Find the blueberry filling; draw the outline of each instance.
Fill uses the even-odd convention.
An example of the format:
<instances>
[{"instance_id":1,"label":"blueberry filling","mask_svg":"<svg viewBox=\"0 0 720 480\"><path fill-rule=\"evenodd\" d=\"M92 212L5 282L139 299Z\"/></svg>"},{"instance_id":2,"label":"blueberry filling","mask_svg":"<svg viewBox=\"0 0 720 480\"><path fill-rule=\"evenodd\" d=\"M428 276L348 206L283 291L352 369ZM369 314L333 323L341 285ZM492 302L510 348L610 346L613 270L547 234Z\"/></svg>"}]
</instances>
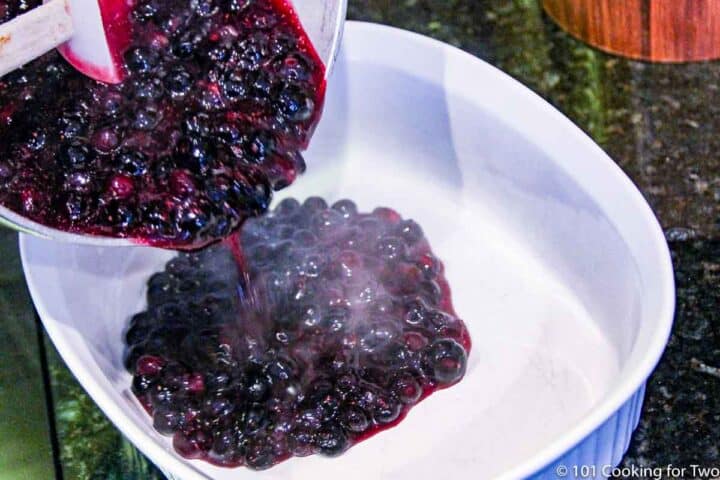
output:
<instances>
[{"instance_id":1,"label":"blueberry filling","mask_svg":"<svg viewBox=\"0 0 720 480\"><path fill-rule=\"evenodd\" d=\"M128 237L144 243L175 248L198 248L230 234L245 218L263 213L268 208L273 191L289 186L306 167L300 152L306 147L320 115L324 96L324 68L291 9L283 0L138 0L132 12L133 41L123 56L127 75L121 85L100 84L73 70L55 51L0 79L0 204L37 222L66 231L116 237ZM0 0L0 23L37 6L40 0Z\"/></svg>"},{"instance_id":2,"label":"blueberry filling","mask_svg":"<svg viewBox=\"0 0 720 480\"><path fill-rule=\"evenodd\" d=\"M150 414L156 431L173 437L174 448L182 455L224 466L245 466L255 469L265 469L293 456L338 455L360 441L397 424L412 407L435 390L451 386L463 377L471 344L467 328L454 312L441 262L434 256L420 226L387 208L359 214L354 203L345 199L330 206L317 196L302 203L287 198L266 215L248 220L237 234L224 243L198 252L180 254L147 281L147 310L133 316L126 332L126 366L133 375L132 390Z\"/></svg>"}]
</instances>

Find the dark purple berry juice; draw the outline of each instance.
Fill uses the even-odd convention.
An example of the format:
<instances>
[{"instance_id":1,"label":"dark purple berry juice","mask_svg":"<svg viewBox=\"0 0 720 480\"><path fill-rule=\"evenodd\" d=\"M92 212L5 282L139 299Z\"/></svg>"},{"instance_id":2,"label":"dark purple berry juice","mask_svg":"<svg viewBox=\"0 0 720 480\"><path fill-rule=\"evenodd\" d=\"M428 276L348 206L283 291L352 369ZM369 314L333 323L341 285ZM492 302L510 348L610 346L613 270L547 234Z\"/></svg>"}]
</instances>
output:
<instances>
[{"instance_id":1,"label":"dark purple berry juice","mask_svg":"<svg viewBox=\"0 0 720 480\"><path fill-rule=\"evenodd\" d=\"M329 207L324 200L314 197L301 204L291 198L283 201L269 214L248 220L233 239L239 250L226 243L176 257L148 280L147 309L133 316L126 334L126 366L133 375L132 390L153 418L154 427L162 434L172 435L175 449L183 456L229 467L244 465L254 469L266 469L293 456L338 455L355 444L399 423L414 405L433 392L457 383L464 375L471 343L467 328L454 312L442 263L434 256L420 226L387 207L360 214L352 201L342 200Z\"/></svg>"},{"instance_id":2,"label":"dark purple berry juice","mask_svg":"<svg viewBox=\"0 0 720 480\"><path fill-rule=\"evenodd\" d=\"M300 152L306 147L321 114L325 87L324 68L289 5L283 0L136 0L131 13L132 43L124 54L126 77L121 85L105 85L75 72L55 51L0 79L0 204L39 223L70 232L127 238L158 246L195 249L229 235L245 219L262 213L268 208L273 191L289 186L306 167ZM0 0L0 22L5 22L39 4L40 0Z\"/></svg>"}]
</instances>

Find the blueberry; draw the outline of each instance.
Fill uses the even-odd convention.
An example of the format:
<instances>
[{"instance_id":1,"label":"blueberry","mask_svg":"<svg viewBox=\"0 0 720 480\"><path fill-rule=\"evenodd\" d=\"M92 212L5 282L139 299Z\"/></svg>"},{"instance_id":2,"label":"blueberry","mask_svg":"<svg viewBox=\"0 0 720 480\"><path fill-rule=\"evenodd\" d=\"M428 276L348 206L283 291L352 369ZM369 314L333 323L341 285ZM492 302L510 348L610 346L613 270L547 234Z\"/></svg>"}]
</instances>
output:
<instances>
[{"instance_id":1,"label":"blueberry","mask_svg":"<svg viewBox=\"0 0 720 480\"><path fill-rule=\"evenodd\" d=\"M216 46L207 51L207 56L211 61L215 63L222 64L228 60L231 55L231 51L226 48L222 46Z\"/></svg>"},{"instance_id":2,"label":"blueberry","mask_svg":"<svg viewBox=\"0 0 720 480\"><path fill-rule=\"evenodd\" d=\"M420 398L422 394L422 390L420 385L416 379L411 375L407 373L404 373L395 378L392 383L392 392L398 400L404 404L409 405L415 404Z\"/></svg>"},{"instance_id":3,"label":"blueberry","mask_svg":"<svg viewBox=\"0 0 720 480\"><path fill-rule=\"evenodd\" d=\"M339 212L342 216L346 219L353 217L357 214L357 207L354 202L350 200L345 199L336 202L332 205L332 209Z\"/></svg>"},{"instance_id":4,"label":"blueberry","mask_svg":"<svg viewBox=\"0 0 720 480\"><path fill-rule=\"evenodd\" d=\"M117 157L117 162L121 171L133 176L144 176L148 169L148 161L145 155L139 152L133 151L121 151Z\"/></svg>"},{"instance_id":5,"label":"blueberry","mask_svg":"<svg viewBox=\"0 0 720 480\"><path fill-rule=\"evenodd\" d=\"M376 354L371 357L373 361L381 365L398 369L409 365L412 360L412 356L409 350L404 346L396 342L383 345L383 348Z\"/></svg>"},{"instance_id":6,"label":"blueberry","mask_svg":"<svg viewBox=\"0 0 720 480\"><path fill-rule=\"evenodd\" d=\"M399 260L406 257L407 253L407 247L403 240L392 236L387 236L380 239L376 245L376 251L380 256L382 258L389 261Z\"/></svg>"},{"instance_id":7,"label":"blueberry","mask_svg":"<svg viewBox=\"0 0 720 480\"><path fill-rule=\"evenodd\" d=\"M246 388L246 394L249 399L254 402L261 402L267 399L270 394L271 386L270 388L271 380L264 375L258 374L256 375L251 375L248 380Z\"/></svg>"},{"instance_id":8,"label":"blueberry","mask_svg":"<svg viewBox=\"0 0 720 480\"><path fill-rule=\"evenodd\" d=\"M178 147L178 152L182 157L182 165L194 172L206 173L210 168L216 157L217 153L216 147L213 143L203 140L195 138L185 139Z\"/></svg>"},{"instance_id":9,"label":"blueberry","mask_svg":"<svg viewBox=\"0 0 720 480\"><path fill-rule=\"evenodd\" d=\"M255 434L259 431L263 429L268 425L269 421L266 415L266 411L262 406L255 404L246 411L243 416L243 420L244 428L243 432L247 435Z\"/></svg>"},{"instance_id":10,"label":"blueberry","mask_svg":"<svg viewBox=\"0 0 720 480\"><path fill-rule=\"evenodd\" d=\"M350 319L350 313L347 308L340 306L336 307L330 308L324 316L323 316L321 325L327 332L332 333L340 332L346 328L346 326Z\"/></svg>"},{"instance_id":11,"label":"blueberry","mask_svg":"<svg viewBox=\"0 0 720 480\"><path fill-rule=\"evenodd\" d=\"M346 450L348 446L347 438L342 429L337 424L330 424L318 432L316 439L316 441L321 453L327 456L337 456Z\"/></svg>"},{"instance_id":12,"label":"blueberry","mask_svg":"<svg viewBox=\"0 0 720 480\"><path fill-rule=\"evenodd\" d=\"M170 275L164 272L160 272L153 275L148 281L148 285L147 296L149 305L152 306L159 304L170 298L174 283Z\"/></svg>"},{"instance_id":13,"label":"blueberry","mask_svg":"<svg viewBox=\"0 0 720 480\"><path fill-rule=\"evenodd\" d=\"M103 153L109 153L116 149L121 140L118 132L114 127L107 126L96 130L91 137L91 143L98 152Z\"/></svg>"},{"instance_id":14,"label":"blueberry","mask_svg":"<svg viewBox=\"0 0 720 480\"><path fill-rule=\"evenodd\" d=\"M135 371L136 375L152 378L156 378L160 376L167 362L164 358L154 355L143 355L136 360Z\"/></svg>"},{"instance_id":15,"label":"blueberry","mask_svg":"<svg viewBox=\"0 0 720 480\"><path fill-rule=\"evenodd\" d=\"M169 435L176 431L180 425L182 415L178 412L166 406L158 408L153 412L153 426L160 434Z\"/></svg>"},{"instance_id":16,"label":"blueberry","mask_svg":"<svg viewBox=\"0 0 720 480\"><path fill-rule=\"evenodd\" d=\"M121 94L117 92L111 91L106 93L104 97L100 100L100 104L105 114L109 117L116 117L122 112L123 106L123 98Z\"/></svg>"},{"instance_id":17,"label":"blueberry","mask_svg":"<svg viewBox=\"0 0 720 480\"><path fill-rule=\"evenodd\" d=\"M295 212L297 212L300 207L300 203L296 199L292 198L286 198L281 201L274 210L276 214L281 215L289 215Z\"/></svg>"},{"instance_id":18,"label":"blueberry","mask_svg":"<svg viewBox=\"0 0 720 480\"><path fill-rule=\"evenodd\" d=\"M247 451L245 460L248 467L257 470L263 470L272 466L275 460L275 458L271 446L263 444L251 446Z\"/></svg>"},{"instance_id":19,"label":"blueberry","mask_svg":"<svg viewBox=\"0 0 720 480\"><path fill-rule=\"evenodd\" d=\"M275 141L273 137L268 134L260 132L249 135L245 140L245 144L244 148L247 158L250 162L259 164L265 161L266 158L275 147Z\"/></svg>"},{"instance_id":20,"label":"blueberry","mask_svg":"<svg viewBox=\"0 0 720 480\"><path fill-rule=\"evenodd\" d=\"M294 82L306 82L311 79L312 71L312 63L303 55L295 53L291 53L280 60L276 61L275 67L280 76ZM289 50L281 42L273 42L273 49L277 54L281 54Z\"/></svg>"},{"instance_id":21,"label":"blueberry","mask_svg":"<svg viewBox=\"0 0 720 480\"><path fill-rule=\"evenodd\" d=\"M184 32L188 31L192 32L196 32L199 36L203 32L197 32L196 28L191 28L192 15L191 17L186 10L182 15L177 15L178 12L168 5L161 5L162 10L154 23L158 25L163 33L168 36L173 37L180 35Z\"/></svg>"},{"instance_id":22,"label":"blueberry","mask_svg":"<svg viewBox=\"0 0 720 480\"><path fill-rule=\"evenodd\" d=\"M303 305L299 307L298 312L298 317L302 323L306 328L314 328L318 326L320 322L321 314L319 307L309 304L311 305Z\"/></svg>"},{"instance_id":23,"label":"blueberry","mask_svg":"<svg viewBox=\"0 0 720 480\"><path fill-rule=\"evenodd\" d=\"M305 121L311 118L314 112L315 106L311 96L295 88L287 88L280 93L278 100L278 106L281 112L292 122L300 122Z\"/></svg>"},{"instance_id":24,"label":"blueberry","mask_svg":"<svg viewBox=\"0 0 720 480\"><path fill-rule=\"evenodd\" d=\"M134 394L138 396L143 396L151 390L155 384L155 380L150 377L142 375L134 375L131 388Z\"/></svg>"},{"instance_id":25,"label":"blueberry","mask_svg":"<svg viewBox=\"0 0 720 480\"><path fill-rule=\"evenodd\" d=\"M268 375L272 379L279 381L287 381L294 377L296 373L296 368L290 359L279 359L281 358L268 362L264 367L264 373Z\"/></svg>"},{"instance_id":26,"label":"blueberry","mask_svg":"<svg viewBox=\"0 0 720 480\"><path fill-rule=\"evenodd\" d=\"M89 173L85 171L78 171L65 175L66 179L63 186L64 190L70 193L66 196L61 197L61 202L64 197L65 208L65 212L68 218L73 222L85 219L94 213L94 203L85 195L93 190L93 185Z\"/></svg>"},{"instance_id":27,"label":"blueberry","mask_svg":"<svg viewBox=\"0 0 720 480\"><path fill-rule=\"evenodd\" d=\"M130 70L135 73L148 73L159 63L159 55L155 51L142 47L136 47L129 50L125 53L125 63Z\"/></svg>"},{"instance_id":28,"label":"blueberry","mask_svg":"<svg viewBox=\"0 0 720 480\"><path fill-rule=\"evenodd\" d=\"M181 432L176 432L173 437L173 446L178 453L182 456L189 459L198 459L203 457L207 451L209 451L212 446L212 437L200 429L188 434Z\"/></svg>"},{"instance_id":29,"label":"blueberry","mask_svg":"<svg viewBox=\"0 0 720 480\"><path fill-rule=\"evenodd\" d=\"M357 391L359 387L358 377L351 371L346 372L338 372L338 375L335 380L335 390L340 397L345 398L349 395Z\"/></svg>"},{"instance_id":30,"label":"blueberry","mask_svg":"<svg viewBox=\"0 0 720 480\"><path fill-rule=\"evenodd\" d=\"M133 195L135 190L135 184L132 177L122 174L115 174L109 179L106 192L109 197L125 200Z\"/></svg>"},{"instance_id":31,"label":"blueberry","mask_svg":"<svg viewBox=\"0 0 720 480\"><path fill-rule=\"evenodd\" d=\"M412 220L404 220L399 226L399 233L402 238L406 241L408 245L413 245L424 238L424 235L421 227L417 223Z\"/></svg>"},{"instance_id":32,"label":"blueberry","mask_svg":"<svg viewBox=\"0 0 720 480\"><path fill-rule=\"evenodd\" d=\"M73 141L72 143L64 145L61 149L60 154L60 160L65 167L71 169L81 169L87 167L94 157L87 145L79 141Z\"/></svg>"},{"instance_id":33,"label":"blueberry","mask_svg":"<svg viewBox=\"0 0 720 480\"><path fill-rule=\"evenodd\" d=\"M261 70L250 76L252 80L250 84L251 90L255 96L255 100L259 103L264 103L272 94L274 83L269 73Z\"/></svg>"},{"instance_id":34,"label":"blueberry","mask_svg":"<svg viewBox=\"0 0 720 480\"><path fill-rule=\"evenodd\" d=\"M219 393L223 393L233 388L233 380L230 375L226 372L220 371L221 372L216 372L207 376L206 382L209 390Z\"/></svg>"},{"instance_id":35,"label":"blueberry","mask_svg":"<svg viewBox=\"0 0 720 480\"><path fill-rule=\"evenodd\" d=\"M170 71L169 73L165 78L164 82L167 89L174 97L180 97L185 95L190 91L193 81L191 76L184 67L179 66Z\"/></svg>"},{"instance_id":36,"label":"blueberry","mask_svg":"<svg viewBox=\"0 0 720 480\"><path fill-rule=\"evenodd\" d=\"M435 310L429 313L429 326L435 330L439 335L446 336L459 333L462 328L462 326L457 318L447 313L437 310Z\"/></svg>"},{"instance_id":37,"label":"blueberry","mask_svg":"<svg viewBox=\"0 0 720 480\"><path fill-rule=\"evenodd\" d=\"M35 130L29 134L27 144L30 149L34 151L38 151L42 150L45 146L47 139L46 133L42 130Z\"/></svg>"},{"instance_id":38,"label":"blueberry","mask_svg":"<svg viewBox=\"0 0 720 480\"><path fill-rule=\"evenodd\" d=\"M13 170L9 163L5 161L0 161L0 179L6 180L12 177L13 175Z\"/></svg>"},{"instance_id":39,"label":"blueberry","mask_svg":"<svg viewBox=\"0 0 720 480\"><path fill-rule=\"evenodd\" d=\"M327 393L329 394L323 395L317 399L317 405L321 412L323 421L326 422L330 420L335 418L339 414L340 408L340 403L336 396L331 393Z\"/></svg>"},{"instance_id":40,"label":"blueberry","mask_svg":"<svg viewBox=\"0 0 720 480\"><path fill-rule=\"evenodd\" d=\"M416 264L420 269L423 273L426 279L431 280L435 279L442 271L442 265L436 257L430 253L422 254Z\"/></svg>"},{"instance_id":41,"label":"blueberry","mask_svg":"<svg viewBox=\"0 0 720 480\"><path fill-rule=\"evenodd\" d=\"M106 208L106 215L104 220L109 225L117 227L121 229L127 229L133 225L137 219L137 211L132 205L126 205L116 202L110 202Z\"/></svg>"},{"instance_id":42,"label":"blueberry","mask_svg":"<svg viewBox=\"0 0 720 480\"><path fill-rule=\"evenodd\" d=\"M257 12L252 12L251 17L253 21L252 24L255 29L271 29L277 25L278 21L277 17L274 13L261 10L255 11Z\"/></svg>"},{"instance_id":43,"label":"blueberry","mask_svg":"<svg viewBox=\"0 0 720 480\"><path fill-rule=\"evenodd\" d=\"M177 42L172 45L172 51L174 55L180 58L187 58L192 56L196 49L197 45L202 39L198 36L196 37L188 37L181 40Z\"/></svg>"},{"instance_id":44,"label":"blueberry","mask_svg":"<svg viewBox=\"0 0 720 480\"><path fill-rule=\"evenodd\" d=\"M193 115L187 116L183 122L182 129L184 134L190 137L192 137L186 140L192 144L200 140L196 137L206 137L210 135L212 130L211 120L206 113L198 113Z\"/></svg>"},{"instance_id":45,"label":"blueberry","mask_svg":"<svg viewBox=\"0 0 720 480\"><path fill-rule=\"evenodd\" d=\"M132 125L134 129L147 131L152 130L157 126L161 119L160 113L156 110L152 108L146 108L138 110L135 114L135 118Z\"/></svg>"},{"instance_id":46,"label":"blueberry","mask_svg":"<svg viewBox=\"0 0 720 480\"><path fill-rule=\"evenodd\" d=\"M143 100L149 100L154 101L160 99L164 93L163 83L158 78L144 78L146 79L141 79L134 82L134 94L136 99Z\"/></svg>"},{"instance_id":47,"label":"blueberry","mask_svg":"<svg viewBox=\"0 0 720 480\"><path fill-rule=\"evenodd\" d=\"M373 210L373 216L382 220L383 222L391 224L396 224L400 222L401 218L399 214L394 210L390 208L384 207L379 207Z\"/></svg>"},{"instance_id":48,"label":"blueberry","mask_svg":"<svg viewBox=\"0 0 720 480\"><path fill-rule=\"evenodd\" d=\"M222 10L227 13L238 13L246 10L246 9L254 4L256 0L221 0Z\"/></svg>"},{"instance_id":49,"label":"blueberry","mask_svg":"<svg viewBox=\"0 0 720 480\"><path fill-rule=\"evenodd\" d=\"M218 175L217 177L206 180L205 187L204 185L205 192L208 198L219 210L223 209L228 196L228 192L230 184L230 180L223 176Z\"/></svg>"},{"instance_id":50,"label":"blueberry","mask_svg":"<svg viewBox=\"0 0 720 480\"><path fill-rule=\"evenodd\" d=\"M344 217L339 211L327 209L329 210L318 211L314 214L311 220L311 225L315 228L313 229L321 234L330 231L338 230L340 226L344 223Z\"/></svg>"},{"instance_id":51,"label":"blueberry","mask_svg":"<svg viewBox=\"0 0 720 480\"><path fill-rule=\"evenodd\" d=\"M144 327L151 326L154 322L153 317L147 312L141 312L132 316L129 323L129 327L140 326L146 326Z\"/></svg>"},{"instance_id":52,"label":"blueberry","mask_svg":"<svg viewBox=\"0 0 720 480\"><path fill-rule=\"evenodd\" d=\"M79 114L74 114L66 114L61 117L59 121L60 135L66 139L69 139L77 137L81 137L85 135L87 131L87 121Z\"/></svg>"},{"instance_id":53,"label":"blueberry","mask_svg":"<svg viewBox=\"0 0 720 480\"><path fill-rule=\"evenodd\" d=\"M170 235L171 233L171 227L169 215L164 206L157 202L151 202L142 206L140 214L142 219L153 232L161 236Z\"/></svg>"},{"instance_id":54,"label":"blueberry","mask_svg":"<svg viewBox=\"0 0 720 480\"><path fill-rule=\"evenodd\" d=\"M403 320L410 326L416 327L425 325L428 315L429 317L428 307L422 299L418 298L412 298L406 302L404 307L406 312Z\"/></svg>"},{"instance_id":55,"label":"blueberry","mask_svg":"<svg viewBox=\"0 0 720 480\"><path fill-rule=\"evenodd\" d=\"M426 353L426 361L433 379L441 385L446 386L454 383L461 379L466 370L467 355L463 347L454 340L448 339L442 339L436 341L429 346Z\"/></svg>"},{"instance_id":56,"label":"blueberry","mask_svg":"<svg viewBox=\"0 0 720 480\"><path fill-rule=\"evenodd\" d=\"M212 88L202 89L199 93L200 102L199 103L202 109L207 112L214 112L219 111L225 108L224 101L220 92L216 85L213 85Z\"/></svg>"},{"instance_id":57,"label":"blueberry","mask_svg":"<svg viewBox=\"0 0 720 480\"><path fill-rule=\"evenodd\" d=\"M430 304L434 305L438 305L442 299L443 293L438 283L432 280L428 280L421 283L420 289L423 296L427 299Z\"/></svg>"},{"instance_id":58,"label":"blueberry","mask_svg":"<svg viewBox=\"0 0 720 480\"><path fill-rule=\"evenodd\" d=\"M232 124L228 123L223 123L216 127L215 132L216 138L225 144L230 146L234 146L239 144L242 139L242 135L238 127Z\"/></svg>"},{"instance_id":59,"label":"blueberry","mask_svg":"<svg viewBox=\"0 0 720 480\"><path fill-rule=\"evenodd\" d=\"M340 421L343 427L349 431L355 433L361 433L368 429L370 422L366 413L361 408L354 406L350 406L343 408Z\"/></svg>"},{"instance_id":60,"label":"blueberry","mask_svg":"<svg viewBox=\"0 0 720 480\"><path fill-rule=\"evenodd\" d=\"M269 48L267 36L260 33L256 33L241 42L239 46L240 54L240 67L244 70L255 70L259 68L261 63L269 54Z\"/></svg>"},{"instance_id":61,"label":"blueberry","mask_svg":"<svg viewBox=\"0 0 720 480\"><path fill-rule=\"evenodd\" d=\"M272 191L266 179L257 178L257 182L253 181L252 183L238 179L234 180L230 186L230 191L233 196L235 201L239 202L243 206L246 213L256 215L267 210L271 199Z\"/></svg>"},{"instance_id":62,"label":"blueberry","mask_svg":"<svg viewBox=\"0 0 720 480\"><path fill-rule=\"evenodd\" d=\"M210 17L217 13L220 10L216 4L215 0L194 0L192 2L195 13L201 17Z\"/></svg>"},{"instance_id":63,"label":"blueberry","mask_svg":"<svg viewBox=\"0 0 720 480\"><path fill-rule=\"evenodd\" d=\"M182 386L183 390L189 394L193 395L197 394L201 394L205 391L205 387L204 378L202 374L198 373L195 373L184 376L182 382Z\"/></svg>"},{"instance_id":64,"label":"blueberry","mask_svg":"<svg viewBox=\"0 0 720 480\"><path fill-rule=\"evenodd\" d=\"M174 215L177 227L180 231L182 236L189 238L191 238L199 232L205 231L211 219L209 215L201 209L197 208L188 208L181 210Z\"/></svg>"},{"instance_id":65,"label":"blueberry","mask_svg":"<svg viewBox=\"0 0 720 480\"><path fill-rule=\"evenodd\" d=\"M205 401L205 412L209 415L216 419L222 419L231 415L235 412L236 406L231 400L221 397L219 398L210 398Z\"/></svg>"},{"instance_id":66,"label":"blueberry","mask_svg":"<svg viewBox=\"0 0 720 480\"><path fill-rule=\"evenodd\" d=\"M365 332L360 338L360 345L363 351L370 353L383 350L391 341L397 337L398 333L396 329L389 324L378 323L376 324L367 326L364 328Z\"/></svg>"},{"instance_id":67,"label":"blueberry","mask_svg":"<svg viewBox=\"0 0 720 480\"><path fill-rule=\"evenodd\" d=\"M159 408L162 406L170 407L183 400L181 394L178 393L176 389L169 388L158 385L150 392L152 404L155 408Z\"/></svg>"},{"instance_id":68,"label":"blueberry","mask_svg":"<svg viewBox=\"0 0 720 480\"><path fill-rule=\"evenodd\" d=\"M290 448L293 454L294 455L300 457L307 456L316 453L317 449L316 445L316 433L301 429L296 429L290 433L289 438Z\"/></svg>"},{"instance_id":69,"label":"blueberry","mask_svg":"<svg viewBox=\"0 0 720 480\"><path fill-rule=\"evenodd\" d=\"M23 188L20 193L20 201L22 205L23 213L30 216L41 213L46 206L47 196L43 191L32 188Z\"/></svg>"},{"instance_id":70,"label":"blueberry","mask_svg":"<svg viewBox=\"0 0 720 480\"><path fill-rule=\"evenodd\" d=\"M300 426L302 428L307 431L315 431L321 428L323 421L322 413L319 409L313 408L308 408L299 412L295 421L296 426Z\"/></svg>"},{"instance_id":71,"label":"blueberry","mask_svg":"<svg viewBox=\"0 0 720 480\"><path fill-rule=\"evenodd\" d=\"M44 72L44 76L49 79L53 83L58 83L62 81L68 73L69 66L66 64L58 62L53 63L49 63L45 68Z\"/></svg>"},{"instance_id":72,"label":"blueberry","mask_svg":"<svg viewBox=\"0 0 720 480\"><path fill-rule=\"evenodd\" d=\"M180 305L173 303L166 303L155 309L155 314L158 319L163 323L162 328L166 328L168 324L175 323L183 320L185 313L184 309Z\"/></svg>"},{"instance_id":73,"label":"blueberry","mask_svg":"<svg viewBox=\"0 0 720 480\"><path fill-rule=\"evenodd\" d=\"M380 424L387 424L397 420L401 412L401 405L390 397L382 396L378 396L375 400L373 407L372 414L374 421Z\"/></svg>"},{"instance_id":74,"label":"blueberry","mask_svg":"<svg viewBox=\"0 0 720 480\"><path fill-rule=\"evenodd\" d=\"M228 72L223 78L221 82L221 87L223 95L230 100L235 100L244 97L248 94L248 88L245 82L245 77L243 73L234 71L232 72Z\"/></svg>"},{"instance_id":75,"label":"blueberry","mask_svg":"<svg viewBox=\"0 0 720 480\"><path fill-rule=\"evenodd\" d=\"M276 32L271 39L270 46L271 50L274 55L282 55L291 52L295 51L298 47L296 38L288 33L280 32Z\"/></svg>"},{"instance_id":76,"label":"blueberry","mask_svg":"<svg viewBox=\"0 0 720 480\"><path fill-rule=\"evenodd\" d=\"M92 209L93 207L90 201L83 195L69 194L65 202L65 206L68 218L72 221L75 222L85 219L92 214ZM81 184L86 184L86 177L81 174L77 174L73 176L76 180L79 178L83 179ZM82 191L85 189L81 189L76 186L76 190Z\"/></svg>"},{"instance_id":77,"label":"blueberry","mask_svg":"<svg viewBox=\"0 0 720 480\"><path fill-rule=\"evenodd\" d=\"M218 457L228 460L232 459L236 460L244 454L244 435L239 431L233 428L217 431L213 437L212 452L218 455Z\"/></svg>"},{"instance_id":78,"label":"blueberry","mask_svg":"<svg viewBox=\"0 0 720 480\"><path fill-rule=\"evenodd\" d=\"M137 361L145 352L145 348L144 344L140 343L135 345L128 343L128 347L125 351L123 357L123 363L126 369L127 370L132 372L134 369Z\"/></svg>"},{"instance_id":79,"label":"blueberry","mask_svg":"<svg viewBox=\"0 0 720 480\"><path fill-rule=\"evenodd\" d=\"M153 20L157 14L157 7L152 2L139 4L133 11L133 17L140 22L147 22Z\"/></svg>"},{"instance_id":80,"label":"blueberry","mask_svg":"<svg viewBox=\"0 0 720 480\"><path fill-rule=\"evenodd\" d=\"M321 211L327 209L328 206L326 201L320 197L308 197L303 204L303 208L306 212L311 213Z\"/></svg>"}]
</instances>

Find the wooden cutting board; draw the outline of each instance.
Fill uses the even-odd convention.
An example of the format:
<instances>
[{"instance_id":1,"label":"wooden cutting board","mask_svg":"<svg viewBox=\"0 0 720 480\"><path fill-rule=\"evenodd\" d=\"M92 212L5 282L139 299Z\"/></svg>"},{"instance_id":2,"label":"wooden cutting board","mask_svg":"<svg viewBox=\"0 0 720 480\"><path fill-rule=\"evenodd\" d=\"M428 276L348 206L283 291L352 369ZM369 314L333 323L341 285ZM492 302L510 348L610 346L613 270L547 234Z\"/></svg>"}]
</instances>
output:
<instances>
[{"instance_id":1,"label":"wooden cutting board","mask_svg":"<svg viewBox=\"0 0 720 480\"><path fill-rule=\"evenodd\" d=\"M605 51L637 59L661 62L684 62L720 58L720 0L543 0L545 10L558 24L572 35Z\"/></svg>"}]
</instances>

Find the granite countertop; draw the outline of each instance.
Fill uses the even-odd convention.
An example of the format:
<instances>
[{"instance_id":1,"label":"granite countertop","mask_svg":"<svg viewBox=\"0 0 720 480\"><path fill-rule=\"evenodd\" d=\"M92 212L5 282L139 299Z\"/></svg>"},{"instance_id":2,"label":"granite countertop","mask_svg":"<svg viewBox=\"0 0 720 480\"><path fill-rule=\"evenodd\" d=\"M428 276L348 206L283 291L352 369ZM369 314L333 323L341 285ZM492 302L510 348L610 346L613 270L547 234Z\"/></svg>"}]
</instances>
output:
<instances>
[{"instance_id":1,"label":"granite countertop","mask_svg":"<svg viewBox=\"0 0 720 480\"><path fill-rule=\"evenodd\" d=\"M349 18L397 25L452 43L498 66L540 94L588 132L637 184L659 217L671 246L677 284L677 313L670 344L650 382L640 424L623 463L627 466L688 466L692 464L720 467L720 165L720 62L679 65L654 65L621 59L594 50L567 36L542 13L537 0L350 0ZM55 478L77 479L157 479L162 476L126 442L79 387L35 323L19 265L15 234L0 230L0 328L10 347L0 350L0 434L5 439L0 445L0 480ZM46 410L46 401L55 407Z\"/></svg>"}]
</instances>

